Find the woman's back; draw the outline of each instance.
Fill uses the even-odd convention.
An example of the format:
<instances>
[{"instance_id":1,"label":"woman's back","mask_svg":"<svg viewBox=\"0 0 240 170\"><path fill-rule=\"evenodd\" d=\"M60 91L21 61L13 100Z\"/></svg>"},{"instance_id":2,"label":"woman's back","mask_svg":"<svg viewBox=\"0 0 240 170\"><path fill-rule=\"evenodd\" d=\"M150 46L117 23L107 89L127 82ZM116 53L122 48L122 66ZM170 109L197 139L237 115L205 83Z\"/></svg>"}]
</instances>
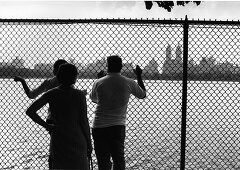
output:
<instances>
[{"instance_id":1,"label":"woman's back","mask_svg":"<svg viewBox=\"0 0 240 170\"><path fill-rule=\"evenodd\" d=\"M81 122L83 121L84 115L86 105L84 101L85 100L85 96L83 92L72 87L64 87L66 88L60 86L48 92L49 94L49 105L51 113L51 118L56 126L56 131L52 133L51 140L51 153L53 157L53 164L54 168L61 168L65 167L68 169L81 169L86 170L82 167L85 163L87 168L87 143L81 127Z\"/></svg>"},{"instance_id":2,"label":"woman's back","mask_svg":"<svg viewBox=\"0 0 240 170\"><path fill-rule=\"evenodd\" d=\"M82 108L86 106L83 105L85 96L84 95L80 90L75 89L72 87L64 88L58 87L50 91L52 97L49 103L50 110L51 112L51 116L54 122L59 126L73 126L73 123L75 126L79 126L81 114L83 112Z\"/></svg>"}]
</instances>

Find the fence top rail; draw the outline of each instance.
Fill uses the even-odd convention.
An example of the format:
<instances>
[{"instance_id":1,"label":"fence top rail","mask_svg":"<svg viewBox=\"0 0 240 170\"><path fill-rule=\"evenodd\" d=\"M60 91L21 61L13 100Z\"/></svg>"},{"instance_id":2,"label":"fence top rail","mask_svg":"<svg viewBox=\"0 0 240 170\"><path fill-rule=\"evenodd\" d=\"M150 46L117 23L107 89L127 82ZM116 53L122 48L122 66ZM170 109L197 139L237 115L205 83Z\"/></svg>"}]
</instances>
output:
<instances>
[{"instance_id":1,"label":"fence top rail","mask_svg":"<svg viewBox=\"0 0 240 170\"><path fill-rule=\"evenodd\" d=\"M83 23L102 24L127 24L125 23L139 24L183 24L186 22L190 25L195 25L199 24L204 25L240 25L240 21L233 21L207 20L189 20L179 19L181 20L174 19L176 20L170 19L162 19L164 20L156 19L107 19L1 19L0 17L0 24L3 23L7 23L18 24L20 23L25 25L26 24L66 24Z\"/></svg>"}]
</instances>

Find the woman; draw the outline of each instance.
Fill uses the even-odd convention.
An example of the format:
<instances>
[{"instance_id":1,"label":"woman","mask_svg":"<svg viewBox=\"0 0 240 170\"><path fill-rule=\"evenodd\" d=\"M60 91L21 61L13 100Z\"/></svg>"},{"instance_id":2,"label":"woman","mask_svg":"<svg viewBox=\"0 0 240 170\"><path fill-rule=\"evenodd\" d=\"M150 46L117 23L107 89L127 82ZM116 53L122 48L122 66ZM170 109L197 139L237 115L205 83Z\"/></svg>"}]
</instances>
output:
<instances>
[{"instance_id":1,"label":"woman","mask_svg":"<svg viewBox=\"0 0 240 170\"><path fill-rule=\"evenodd\" d=\"M87 115L87 107L85 93L79 90L75 89L73 85L75 84L77 77L77 70L75 66L71 64L65 64L61 65L57 74L57 78L60 84L61 85L49 91L44 94L38 99L27 109L26 113L32 120L45 128L51 133L50 151L50 155L52 159L52 169L73 169L88 170L88 155L90 155L92 151L92 147L90 134L90 130ZM51 115L51 120L53 120L53 124L49 124L44 121L36 112L47 104L48 102Z\"/></svg>"}]
</instances>

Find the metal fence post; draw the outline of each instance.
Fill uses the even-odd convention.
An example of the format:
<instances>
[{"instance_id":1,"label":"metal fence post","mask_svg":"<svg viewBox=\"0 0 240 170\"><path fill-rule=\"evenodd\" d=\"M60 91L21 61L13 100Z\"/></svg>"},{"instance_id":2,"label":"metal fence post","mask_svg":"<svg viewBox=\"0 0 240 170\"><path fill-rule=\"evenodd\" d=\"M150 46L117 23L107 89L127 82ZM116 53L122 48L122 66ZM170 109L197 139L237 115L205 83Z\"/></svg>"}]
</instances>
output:
<instances>
[{"instance_id":1,"label":"metal fence post","mask_svg":"<svg viewBox=\"0 0 240 170\"><path fill-rule=\"evenodd\" d=\"M183 80L182 91L182 119L181 136L181 158L180 169L183 170L185 169L185 158L186 140L186 119L187 101L187 81L188 63L188 25L189 27L187 16L186 16L183 28L183 75L182 82Z\"/></svg>"}]
</instances>

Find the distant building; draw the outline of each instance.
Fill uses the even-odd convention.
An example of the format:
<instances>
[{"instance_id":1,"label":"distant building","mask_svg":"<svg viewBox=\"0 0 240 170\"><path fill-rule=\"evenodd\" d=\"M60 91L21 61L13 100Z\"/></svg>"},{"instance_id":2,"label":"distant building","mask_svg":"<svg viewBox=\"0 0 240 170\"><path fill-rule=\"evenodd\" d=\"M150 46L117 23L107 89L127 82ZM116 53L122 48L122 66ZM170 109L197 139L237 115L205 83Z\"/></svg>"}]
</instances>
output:
<instances>
[{"instance_id":1,"label":"distant building","mask_svg":"<svg viewBox=\"0 0 240 170\"><path fill-rule=\"evenodd\" d=\"M240 76L240 67L239 66L235 66L236 75L237 74L239 74ZM240 80L240 77L239 78Z\"/></svg>"},{"instance_id":2,"label":"distant building","mask_svg":"<svg viewBox=\"0 0 240 170\"><path fill-rule=\"evenodd\" d=\"M197 72L198 68L198 65L195 63L193 59L189 59L188 64L188 73L191 74L198 74L198 70Z\"/></svg>"},{"instance_id":3,"label":"distant building","mask_svg":"<svg viewBox=\"0 0 240 170\"><path fill-rule=\"evenodd\" d=\"M166 49L166 58L163 65L163 74L177 74L182 73L182 63L183 65L182 56L182 49L180 45L177 46L175 54L175 58L173 60L171 52L172 50L170 45L168 45L168 47Z\"/></svg>"},{"instance_id":4,"label":"distant building","mask_svg":"<svg viewBox=\"0 0 240 170\"><path fill-rule=\"evenodd\" d=\"M22 59L17 57L14 59L13 60L11 64L11 66L15 67L16 68L24 68L25 66L24 67L25 61Z\"/></svg>"},{"instance_id":5,"label":"distant building","mask_svg":"<svg viewBox=\"0 0 240 170\"><path fill-rule=\"evenodd\" d=\"M76 62L76 60L72 58L70 58L69 60L69 64L70 63L76 66L79 71L81 71L85 69L85 65L82 63L80 63Z\"/></svg>"},{"instance_id":6,"label":"distant building","mask_svg":"<svg viewBox=\"0 0 240 170\"><path fill-rule=\"evenodd\" d=\"M123 66L121 72L124 73L128 73L133 71L133 67L132 63L123 63Z\"/></svg>"},{"instance_id":7,"label":"distant building","mask_svg":"<svg viewBox=\"0 0 240 170\"><path fill-rule=\"evenodd\" d=\"M12 65L12 64L8 62L0 62L0 68L7 67L13 66Z\"/></svg>"},{"instance_id":8,"label":"distant building","mask_svg":"<svg viewBox=\"0 0 240 170\"><path fill-rule=\"evenodd\" d=\"M43 70L52 72L53 70L53 64L45 63L37 63L36 65L35 63L34 70Z\"/></svg>"},{"instance_id":9,"label":"distant building","mask_svg":"<svg viewBox=\"0 0 240 170\"><path fill-rule=\"evenodd\" d=\"M40 76L49 76L47 77L53 76L53 64L47 63L38 63L34 66L34 70L35 70L37 75Z\"/></svg>"},{"instance_id":10,"label":"distant building","mask_svg":"<svg viewBox=\"0 0 240 170\"><path fill-rule=\"evenodd\" d=\"M223 74L235 74L239 73L239 67L234 65L235 64L233 64L229 62L225 62L223 63L219 63L217 64L219 72L221 72Z\"/></svg>"},{"instance_id":11,"label":"distant building","mask_svg":"<svg viewBox=\"0 0 240 170\"><path fill-rule=\"evenodd\" d=\"M183 59L182 53L182 49L181 45L178 45L176 49L175 56L176 54L175 61L180 67L182 67L183 61L182 57Z\"/></svg>"},{"instance_id":12,"label":"distant building","mask_svg":"<svg viewBox=\"0 0 240 170\"><path fill-rule=\"evenodd\" d=\"M96 61L97 62L89 63L85 69L86 74L87 73L90 73L95 74L101 71L102 70L106 71L107 69L106 62L104 58L101 59Z\"/></svg>"},{"instance_id":13,"label":"distant building","mask_svg":"<svg viewBox=\"0 0 240 170\"><path fill-rule=\"evenodd\" d=\"M212 57L206 58L207 57L203 57L198 66L198 74L202 74L211 73L213 74L216 70L214 68L216 64L216 60Z\"/></svg>"},{"instance_id":14,"label":"distant building","mask_svg":"<svg viewBox=\"0 0 240 170\"><path fill-rule=\"evenodd\" d=\"M166 49L166 56L163 66L163 71L162 69L163 74L170 74L172 69L171 66L172 68L172 57L171 50L172 50L170 45L168 45L168 47Z\"/></svg>"},{"instance_id":15,"label":"distant building","mask_svg":"<svg viewBox=\"0 0 240 170\"><path fill-rule=\"evenodd\" d=\"M150 60L151 61L147 64L143 70L144 73L153 74L160 72L158 70L159 65L155 59L153 58L154 59Z\"/></svg>"}]
</instances>

